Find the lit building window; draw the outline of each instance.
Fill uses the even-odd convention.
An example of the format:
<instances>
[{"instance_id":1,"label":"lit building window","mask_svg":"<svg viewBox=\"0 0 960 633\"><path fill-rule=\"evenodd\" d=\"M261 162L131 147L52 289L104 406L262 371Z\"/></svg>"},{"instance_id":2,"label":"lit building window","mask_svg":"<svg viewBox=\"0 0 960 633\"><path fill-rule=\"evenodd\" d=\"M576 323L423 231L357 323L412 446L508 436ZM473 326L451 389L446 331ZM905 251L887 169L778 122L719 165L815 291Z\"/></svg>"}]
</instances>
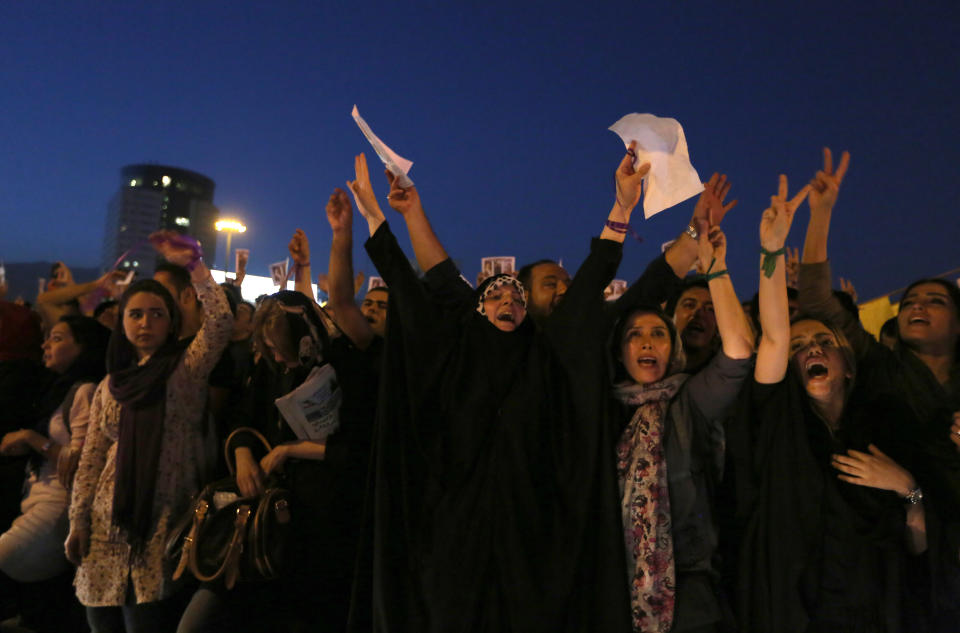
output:
<instances>
[{"instance_id":1,"label":"lit building window","mask_svg":"<svg viewBox=\"0 0 960 633\"><path fill-rule=\"evenodd\" d=\"M188 227L190 226L190 223L189 218L183 217L178 217L174 219L177 226Z\"/></svg>"}]
</instances>

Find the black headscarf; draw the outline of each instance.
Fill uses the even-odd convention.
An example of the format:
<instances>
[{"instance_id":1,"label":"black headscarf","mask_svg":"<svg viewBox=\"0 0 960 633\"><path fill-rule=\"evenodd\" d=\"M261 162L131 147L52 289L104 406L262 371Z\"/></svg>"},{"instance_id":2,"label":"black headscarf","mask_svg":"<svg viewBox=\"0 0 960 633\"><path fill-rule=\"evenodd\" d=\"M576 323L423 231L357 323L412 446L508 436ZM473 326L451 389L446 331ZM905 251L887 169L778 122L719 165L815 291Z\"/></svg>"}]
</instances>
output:
<instances>
[{"instance_id":1,"label":"black headscarf","mask_svg":"<svg viewBox=\"0 0 960 633\"><path fill-rule=\"evenodd\" d=\"M121 324L113 331L108 351L109 388L111 394L121 406L116 462L116 477L113 508L113 523L126 530L134 549L139 550L145 543L152 524L152 509L164 424L167 380L179 363L186 346L178 340L180 325L180 313L171 295L159 282L149 279L136 282L125 292L120 301ZM141 292L155 294L163 300L171 317L170 331L164 344L143 364L136 363L136 350L125 335L122 321L127 303L132 296Z\"/></svg>"}]
</instances>

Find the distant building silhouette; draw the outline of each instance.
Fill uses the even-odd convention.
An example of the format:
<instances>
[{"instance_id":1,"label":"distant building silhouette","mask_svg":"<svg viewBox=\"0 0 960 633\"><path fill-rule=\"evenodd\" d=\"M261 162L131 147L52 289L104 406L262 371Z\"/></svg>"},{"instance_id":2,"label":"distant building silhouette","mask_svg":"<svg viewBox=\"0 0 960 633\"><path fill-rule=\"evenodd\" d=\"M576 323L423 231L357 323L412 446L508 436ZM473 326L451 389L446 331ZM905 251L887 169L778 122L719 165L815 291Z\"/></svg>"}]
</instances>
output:
<instances>
[{"instance_id":1,"label":"distant building silhouette","mask_svg":"<svg viewBox=\"0 0 960 633\"><path fill-rule=\"evenodd\" d=\"M121 266L125 268L135 268L142 277L152 275L157 259L155 251L142 243L154 230L169 229L193 236L201 242L206 261L213 262L216 254L216 235L214 224L220 213L213 203L215 181L198 173L179 168L150 164L136 164L123 167L121 171L121 186L108 205L101 263L103 270L111 268L119 257L129 249L137 247Z\"/></svg>"}]
</instances>

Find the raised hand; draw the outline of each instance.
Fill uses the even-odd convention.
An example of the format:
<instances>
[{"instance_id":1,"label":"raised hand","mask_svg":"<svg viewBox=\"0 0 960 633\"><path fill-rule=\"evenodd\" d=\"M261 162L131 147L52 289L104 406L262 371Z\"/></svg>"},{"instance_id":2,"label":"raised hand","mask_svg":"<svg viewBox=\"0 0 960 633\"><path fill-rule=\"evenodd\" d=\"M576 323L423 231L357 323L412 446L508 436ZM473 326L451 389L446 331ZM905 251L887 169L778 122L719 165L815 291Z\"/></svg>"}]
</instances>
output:
<instances>
[{"instance_id":1,"label":"raised hand","mask_svg":"<svg viewBox=\"0 0 960 633\"><path fill-rule=\"evenodd\" d=\"M650 171L650 163L645 163L635 170L634 165L636 158L636 141L631 141L626 153L615 173L616 187L616 202L622 211L628 214L632 211L639 201L642 190L642 179Z\"/></svg>"},{"instance_id":2,"label":"raised hand","mask_svg":"<svg viewBox=\"0 0 960 633\"><path fill-rule=\"evenodd\" d=\"M304 231L298 228L293 235L288 246L288 250L291 257L298 266L302 267L310 264L310 258L309 241Z\"/></svg>"},{"instance_id":3,"label":"raised hand","mask_svg":"<svg viewBox=\"0 0 960 633\"><path fill-rule=\"evenodd\" d=\"M698 242L698 259L697 264L698 272L705 274L717 272L726 269L725 259L726 251L726 238L719 226L707 227L704 220L700 220L698 228L699 233Z\"/></svg>"},{"instance_id":4,"label":"raised hand","mask_svg":"<svg viewBox=\"0 0 960 633\"><path fill-rule=\"evenodd\" d=\"M376 199L370 179L365 154L362 153L355 157L355 180L346 183L352 194L357 205L359 212L367 219L378 219L384 216Z\"/></svg>"},{"instance_id":5,"label":"raised hand","mask_svg":"<svg viewBox=\"0 0 960 633\"><path fill-rule=\"evenodd\" d=\"M199 244L192 238L180 234L175 231L165 230L152 233L148 239L156 251L168 261L174 264L186 267L196 262L202 255Z\"/></svg>"},{"instance_id":6,"label":"raised hand","mask_svg":"<svg viewBox=\"0 0 960 633\"><path fill-rule=\"evenodd\" d=\"M715 172L707 183L704 183L704 190L701 194L694 209L691 224L697 228L699 220L705 220L710 227L719 225L728 211L737 205L738 200L734 200L725 205L724 201L731 187L731 183L727 179L726 174L719 174Z\"/></svg>"},{"instance_id":7,"label":"raised hand","mask_svg":"<svg viewBox=\"0 0 960 633\"><path fill-rule=\"evenodd\" d=\"M849 280L841 277L840 280L841 290L849 295L853 300L856 304L858 300L858 295L852 282Z\"/></svg>"},{"instance_id":8,"label":"raised hand","mask_svg":"<svg viewBox=\"0 0 960 633\"><path fill-rule=\"evenodd\" d=\"M838 196L840 185L849 167L850 155L846 150L842 153L840 163L834 173L832 153L828 147L823 147L824 168L817 172L811 182L811 190L809 196L809 203L812 214L823 213L829 213L835 204Z\"/></svg>"},{"instance_id":9,"label":"raised hand","mask_svg":"<svg viewBox=\"0 0 960 633\"><path fill-rule=\"evenodd\" d=\"M326 273L319 273L317 276L317 288L326 294L329 295L329 275Z\"/></svg>"},{"instance_id":10,"label":"raised hand","mask_svg":"<svg viewBox=\"0 0 960 633\"><path fill-rule=\"evenodd\" d=\"M96 282L97 286L108 292L112 292L115 286L126 278L127 273L119 270L114 270L106 273L99 278Z\"/></svg>"},{"instance_id":11,"label":"raised hand","mask_svg":"<svg viewBox=\"0 0 960 633\"><path fill-rule=\"evenodd\" d=\"M56 262L56 272L53 280L62 286L66 286L75 284L75 282L71 271L67 265L63 262Z\"/></svg>"},{"instance_id":12,"label":"raised hand","mask_svg":"<svg viewBox=\"0 0 960 633\"><path fill-rule=\"evenodd\" d=\"M781 249L789 232L792 221L796 210L806 197L811 189L811 185L807 185L802 189L791 199L787 200L788 186L787 176L780 174L778 194L771 197L771 205L763 213L760 226L761 245L765 250L773 252Z\"/></svg>"},{"instance_id":13,"label":"raised hand","mask_svg":"<svg viewBox=\"0 0 960 633\"><path fill-rule=\"evenodd\" d=\"M399 213L405 216L411 211L422 210L422 205L416 187L402 188L399 183L398 179L390 170L385 171L390 187L390 191L388 195L388 201L391 207Z\"/></svg>"},{"instance_id":14,"label":"raised hand","mask_svg":"<svg viewBox=\"0 0 960 633\"><path fill-rule=\"evenodd\" d=\"M786 247L785 271L786 275L787 286L794 288L798 288L800 265L800 258L799 249L795 247L794 248Z\"/></svg>"},{"instance_id":15,"label":"raised hand","mask_svg":"<svg viewBox=\"0 0 960 633\"><path fill-rule=\"evenodd\" d=\"M842 472L837 478L852 484L896 492L900 497L905 497L916 487L916 483L911 474L882 452L874 444L868 446L869 454L854 450L848 450L846 455L840 454L834 454L832 461L833 467Z\"/></svg>"},{"instance_id":16,"label":"raised hand","mask_svg":"<svg viewBox=\"0 0 960 633\"><path fill-rule=\"evenodd\" d=\"M344 231L348 232L352 231L352 207L348 197L344 191L340 188L336 188L326 204L326 217L334 233Z\"/></svg>"}]
</instances>

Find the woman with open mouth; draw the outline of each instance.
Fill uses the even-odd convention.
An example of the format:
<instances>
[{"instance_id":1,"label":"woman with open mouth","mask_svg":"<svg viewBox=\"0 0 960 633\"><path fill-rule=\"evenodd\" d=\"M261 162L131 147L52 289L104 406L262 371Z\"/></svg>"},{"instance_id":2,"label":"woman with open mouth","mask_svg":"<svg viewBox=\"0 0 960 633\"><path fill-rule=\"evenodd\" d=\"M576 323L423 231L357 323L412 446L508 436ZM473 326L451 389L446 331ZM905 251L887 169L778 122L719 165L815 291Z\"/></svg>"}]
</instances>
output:
<instances>
[{"instance_id":1,"label":"woman with open mouth","mask_svg":"<svg viewBox=\"0 0 960 633\"><path fill-rule=\"evenodd\" d=\"M712 494L721 479L724 449L722 424L727 409L733 402L750 370L754 339L725 267L726 239L719 227L702 225L699 232L699 269L706 279L720 335L722 348L695 374L682 373L686 364L681 339L673 320L657 307L619 303L617 309L627 316L618 321L613 340L620 378L614 392L620 408L621 435L616 448L621 500L621 517L627 557L633 631L640 632L714 631L720 624L724 610L714 560L717 543Z\"/></svg>"},{"instance_id":2,"label":"woman with open mouth","mask_svg":"<svg viewBox=\"0 0 960 633\"><path fill-rule=\"evenodd\" d=\"M371 516L373 549L364 556L373 572L371 595L354 594L354 611L372 608L373 631L521 631L525 632L586 631L626 633L630 631L629 602L617 500L617 486L605 340L608 333L603 293L616 271L630 214L640 198L641 180L650 165L634 166L635 153L624 157L616 174L617 202L565 295L541 327L527 317L525 287L510 275L495 275L473 290L462 277L428 224L416 187L402 187L391 173L389 204L404 217L424 279L418 278L389 228L373 192L363 154L355 159L356 181L349 184L371 231L366 250L391 290L383 373L373 451ZM365 630L354 617L352 630Z\"/></svg>"},{"instance_id":3,"label":"woman with open mouth","mask_svg":"<svg viewBox=\"0 0 960 633\"><path fill-rule=\"evenodd\" d=\"M960 617L960 534L960 427L950 428L960 409L960 289L950 280L933 278L918 280L909 285L901 297L897 319L897 340L892 350L882 345L864 330L856 315L845 310L831 292L831 272L827 254L828 234L832 212L849 163L849 155L845 151L835 171L829 148L824 148L824 167L814 177L809 198L811 216L805 239L799 283L801 311L834 323L850 342L858 364L858 374L876 390L898 394L912 409L913 425L904 431L902 439L920 456L911 469L924 490L929 552L922 560L930 566L922 573L933 577L932 615L929 630L955 631Z\"/></svg>"},{"instance_id":4,"label":"woman with open mouth","mask_svg":"<svg viewBox=\"0 0 960 633\"><path fill-rule=\"evenodd\" d=\"M727 436L736 470L739 512L746 522L740 556L738 599L741 631L815 631L900 631L906 609L903 588L909 554L925 550L923 494L911 473L900 464L912 464L913 456L900 440L912 417L908 406L895 398L877 393L872 384L855 380L858 365L845 336L823 320L801 316L789 323L783 248L794 213L810 189L809 185L788 202L786 176L780 176L780 191L762 217L760 228L763 263L759 291L759 314L762 328L753 381L745 393L744 407Z\"/></svg>"}]
</instances>

